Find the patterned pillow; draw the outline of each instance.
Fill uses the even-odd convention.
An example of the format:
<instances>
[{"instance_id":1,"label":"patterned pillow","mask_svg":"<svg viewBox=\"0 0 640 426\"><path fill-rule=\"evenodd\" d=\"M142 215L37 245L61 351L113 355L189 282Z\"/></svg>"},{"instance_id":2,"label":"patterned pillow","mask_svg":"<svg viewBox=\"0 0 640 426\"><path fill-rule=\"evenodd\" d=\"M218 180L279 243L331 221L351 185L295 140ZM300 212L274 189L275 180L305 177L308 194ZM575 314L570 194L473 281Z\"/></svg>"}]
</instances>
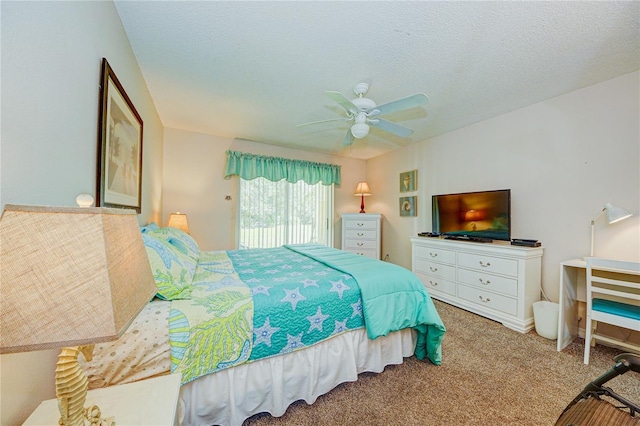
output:
<instances>
[{"instance_id":1,"label":"patterned pillow","mask_svg":"<svg viewBox=\"0 0 640 426\"><path fill-rule=\"evenodd\" d=\"M159 227L155 222L152 222L147 225L141 227L140 229L142 233L147 233L160 228Z\"/></svg>"},{"instance_id":2,"label":"patterned pillow","mask_svg":"<svg viewBox=\"0 0 640 426\"><path fill-rule=\"evenodd\" d=\"M158 228L149 232L149 235L163 240L175 247L175 249L187 255L196 261L198 260L200 251L197 242L190 235L179 229L171 227L166 227L164 228Z\"/></svg>"},{"instance_id":3,"label":"patterned pillow","mask_svg":"<svg viewBox=\"0 0 640 426\"><path fill-rule=\"evenodd\" d=\"M150 263L155 282L158 289L157 296L162 299L168 300L185 299L189 299L191 292L191 285L196 267L197 261L165 240L158 238L147 233L142 235L143 240Z\"/></svg>"}]
</instances>

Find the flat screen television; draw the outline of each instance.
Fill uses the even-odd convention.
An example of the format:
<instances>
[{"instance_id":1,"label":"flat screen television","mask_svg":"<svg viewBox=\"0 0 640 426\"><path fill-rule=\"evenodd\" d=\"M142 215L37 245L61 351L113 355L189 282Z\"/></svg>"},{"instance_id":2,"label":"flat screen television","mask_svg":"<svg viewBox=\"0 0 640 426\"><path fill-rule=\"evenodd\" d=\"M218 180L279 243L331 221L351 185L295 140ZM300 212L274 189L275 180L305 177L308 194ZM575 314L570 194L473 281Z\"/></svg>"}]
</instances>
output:
<instances>
[{"instance_id":1,"label":"flat screen television","mask_svg":"<svg viewBox=\"0 0 640 426\"><path fill-rule=\"evenodd\" d=\"M438 195L432 195L432 232L454 237L488 239L509 241L511 237L510 198L510 189Z\"/></svg>"}]
</instances>

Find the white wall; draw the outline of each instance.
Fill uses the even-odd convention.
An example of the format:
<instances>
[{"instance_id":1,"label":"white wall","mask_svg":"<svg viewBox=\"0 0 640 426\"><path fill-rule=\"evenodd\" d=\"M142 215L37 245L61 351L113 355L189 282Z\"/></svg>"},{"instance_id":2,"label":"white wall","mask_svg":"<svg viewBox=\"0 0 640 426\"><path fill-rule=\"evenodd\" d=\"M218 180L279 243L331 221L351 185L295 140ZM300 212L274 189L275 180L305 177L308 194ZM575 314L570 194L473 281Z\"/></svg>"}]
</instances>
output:
<instances>
[{"instance_id":1,"label":"white wall","mask_svg":"<svg viewBox=\"0 0 640 426\"><path fill-rule=\"evenodd\" d=\"M390 254L390 261L411 268L411 251L409 237L431 229L431 196L435 194L510 188L512 197L512 237L539 239L544 245L543 268L543 288L549 298L558 301L559 262L588 255L590 244L590 222L600 211L606 201L637 213L640 208L640 144L639 71L499 116L367 161L367 179L379 196L369 204L368 211L384 213L385 217L383 228L383 254ZM597 222L595 255L632 260L640 260L640 217L635 217L609 226L602 217ZM398 197L406 195L418 195L418 216L414 218L398 217ZM399 193L399 172L418 169L418 190L414 193Z\"/></svg>"},{"instance_id":2,"label":"white wall","mask_svg":"<svg viewBox=\"0 0 640 426\"><path fill-rule=\"evenodd\" d=\"M0 173L0 206L10 203L73 206L78 193L95 193L100 69L101 57L106 57L144 121L143 150L143 183L141 224L161 218L162 148L163 129L113 3L109 2L1 2L1 63L2 111ZM0 356L0 425L20 424L42 400L54 397L54 371L58 350Z\"/></svg>"},{"instance_id":3,"label":"white wall","mask_svg":"<svg viewBox=\"0 0 640 426\"><path fill-rule=\"evenodd\" d=\"M334 220L335 231L334 246L339 248L341 244L340 212L359 212L360 199L352 196L358 181L363 180L366 172L365 161L273 146L244 140L230 139L167 128L164 137L164 143L163 226L167 222L169 213L179 211L187 214L190 232L204 250L237 249L235 230L236 205L238 198L238 177L224 180L224 170L226 162L226 149L250 153L341 165L342 186L335 188L335 206L336 216ZM224 200L227 195L231 196L233 200Z\"/></svg>"},{"instance_id":4,"label":"white wall","mask_svg":"<svg viewBox=\"0 0 640 426\"><path fill-rule=\"evenodd\" d=\"M431 229L431 194L510 188L512 192L512 236L542 240L545 250L543 261L543 288L549 298L558 301L559 262L588 255L590 240L590 220L597 216L606 201L638 213L640 209L640 172L639 73L636 72L520 109L395 151L366 162L366 177L374 194L366 200L368 212L383 213L383 256L388 254L390 261L411 268L410 236ZM336 212L359 211L359 202L352 194L357 182L365 177L363 161L271 146L253 142L227 139L173 129L165 129L163 224L172 210L188 213L192 232L205 249L235 249L235 207L238 179L224 180L225 150L231 149L268 155L342 164L343 186L336 190ZM609 226L602 217L597 221L595 255L634 260L640 259L640 215ZM398 197L407 195L418 195L418 218L398 217ZM418 169L418 190L413 193L399 193L399 172ZM335 247L340 247L340 222L336 216ZM232 196L231 202L224 199L226 195Z\"/></svg>"}]
</instances>

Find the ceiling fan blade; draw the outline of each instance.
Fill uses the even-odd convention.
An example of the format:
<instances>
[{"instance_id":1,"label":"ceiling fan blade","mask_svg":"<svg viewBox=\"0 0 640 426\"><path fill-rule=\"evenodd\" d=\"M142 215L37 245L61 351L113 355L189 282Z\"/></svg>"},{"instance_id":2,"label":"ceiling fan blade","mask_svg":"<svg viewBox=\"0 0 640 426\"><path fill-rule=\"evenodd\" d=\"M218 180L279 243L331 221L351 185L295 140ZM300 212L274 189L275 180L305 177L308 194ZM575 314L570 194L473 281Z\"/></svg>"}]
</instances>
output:
<instances>
[{"instance_id":1,"label":"ceiling fan blade","mask_svg":"<svg viewBox=\"0 0 640 426\"><path fill-rule=\"evenodd\" d=\"M411 129L386 120L379 118L368 120L368 123L375 127L379 128L388 132L402 137L406 137L410 136L414 131Z\"/></svg>"},{"instance_id":2,"label":"ceiling fan blade","mask_svg":"<svg viewBox=\"0 0 640 426\"><path fill-rule=\"evenodd\" d=\"M346 133L342 143L343 146L349 146L353 144L354 140L354 138L351 132L351 129L349 128Z\"/></svg>"},{"instance_id":3,"label":"ceiling fan blade","mask_svg":"<svg viewBox=\"0 0 640 426\"><path fill-rule=\"evenodd\" d=\"M358 107L352 103L352 102L339 92L331 91L325 91L324 94L339 104L351 115L357 114L359 111Z\"/></svg>"},{"instance_id":4,"label":"ceiling fan blade","mask_svg":"<svg viewBox=\"0 0 640 426\"><path fill-rule=\"evenodd\" d=\"M298 127L304 126L311 125L328 122L341 121L347 121L351 120L351 118L343 117L339 117L341 118L337 118L322 120L304 123L296 125Z\"/></svg>"},{"instance_id":5,"label":"ceiling fan blade","mask_svg":"<svg viewBox=\"0 0 640 426\"><path fill-rule=\"evenodd\" d=\"M376 106L374 110L378 110L379 111L378 115L386 114L402 110L411 108L422 105L428 103L428 98L422 92L417 94L413 95L393 101L380 105Z\"/></svg>"}]
</instances>

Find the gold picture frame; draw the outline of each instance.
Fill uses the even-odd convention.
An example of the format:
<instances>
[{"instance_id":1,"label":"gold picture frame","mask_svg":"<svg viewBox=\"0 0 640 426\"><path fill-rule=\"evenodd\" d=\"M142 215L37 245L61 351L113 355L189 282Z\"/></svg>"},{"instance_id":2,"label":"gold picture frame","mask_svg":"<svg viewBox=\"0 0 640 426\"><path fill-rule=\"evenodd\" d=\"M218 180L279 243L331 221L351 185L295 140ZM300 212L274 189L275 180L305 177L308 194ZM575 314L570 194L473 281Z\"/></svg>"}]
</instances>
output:
<instances>
[{"instance_id":1,"label":"gold picture frame","mask_svg":"<svg viewBox=\"0 0 640 426\"><path fill-rule=\"evenodd\" d=\"M96 206L113 207L122 207L135 209L137 213L141 213L142 164L143 121L105 58L102 58L102 65L100 91L97 175Z\"/></svg>"},{"instance_id":2,"label":"gold picture frame","mask_svg":"<svg viewBox=\"0 0 640 426\"><path fill-rule=\"evenodd\" d=\"M413 170L409 171L400 173L399 178L399 184L400 192L412 192L417 190L417 170Z\"/></svg>"}]
</instances>

